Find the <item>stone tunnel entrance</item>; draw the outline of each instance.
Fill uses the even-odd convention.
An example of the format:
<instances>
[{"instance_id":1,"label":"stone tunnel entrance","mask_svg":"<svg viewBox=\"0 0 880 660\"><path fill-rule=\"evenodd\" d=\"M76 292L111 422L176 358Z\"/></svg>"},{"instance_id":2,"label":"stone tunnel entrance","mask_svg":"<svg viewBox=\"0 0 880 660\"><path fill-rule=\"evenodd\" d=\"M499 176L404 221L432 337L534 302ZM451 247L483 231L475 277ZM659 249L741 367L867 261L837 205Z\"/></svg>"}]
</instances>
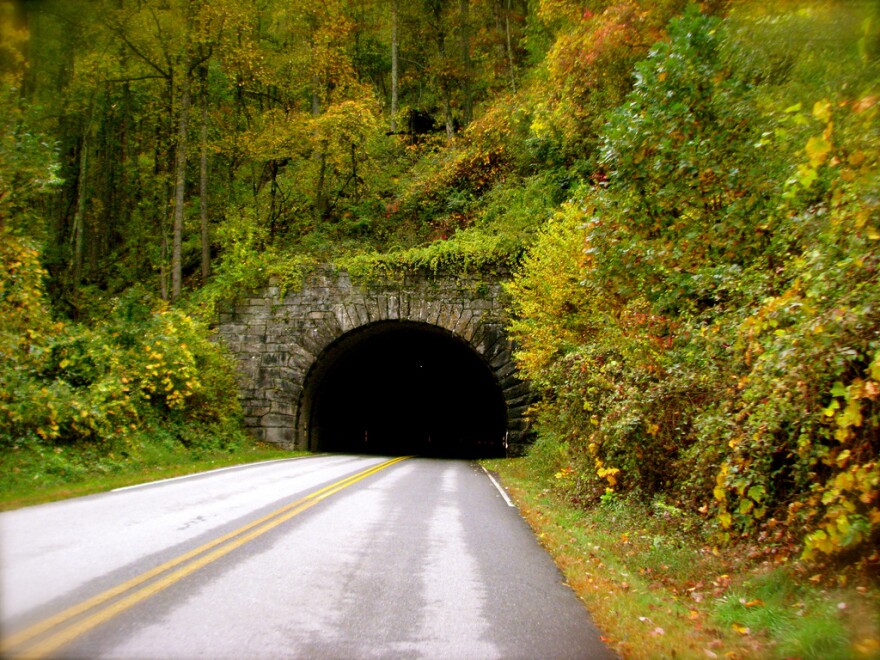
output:
<instances>
[{"instance_id":1,"label":"stone tunnel entrance","mask_svg":"<svg viewBox=\"0 0 880 660\"><path fill-rule=\"evenodd\" d=\"M407 454L464 458L504 456L506 451L507 403L495 375L483 358L464 341L447 330L427 323L404 321L380 321L352 330L331 344L318 358L306 378L300 408L300 428L306 432L311 451L402 455Z\"/></svg>"},{"instance_id":2,"label":"stone tunnel entrance","mask_svg":"<svg viewBox=\"0 0 880 660\"><path fill-rule=\"evenodd\" d=\"M294 291L271 284L260 290L246 291L218 315L217 334L235 358L245 425L256 438L289 449L343 452L368 452L470 457L514 456L522 454L531 438L529 411L535 397L529 385L520 379L514 355L515 348L506 331L506 295L500 276L407 272L374 278L368 283L355 283L348 272L328 265L315 268Z\"/></svg>"}]
</instances>

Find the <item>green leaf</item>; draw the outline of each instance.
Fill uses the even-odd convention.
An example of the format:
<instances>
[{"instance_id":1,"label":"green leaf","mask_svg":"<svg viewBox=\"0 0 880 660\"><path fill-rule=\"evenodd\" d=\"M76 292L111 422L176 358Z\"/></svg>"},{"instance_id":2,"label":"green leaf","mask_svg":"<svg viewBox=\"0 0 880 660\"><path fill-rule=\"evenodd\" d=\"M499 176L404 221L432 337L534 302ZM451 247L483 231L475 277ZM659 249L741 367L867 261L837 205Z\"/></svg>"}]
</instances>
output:
<instances>
[{"instance_id":1,"label":"green leaf","mask_svg":"<svg viewBox=\"0 0 880 660\"><path fill-rule=\"evenodd\" d=\"M832 396L839 397L845 397L847 393L846 388L841 381L836 381L833 386L831 390Z\"/></svg>"}]
</instances>

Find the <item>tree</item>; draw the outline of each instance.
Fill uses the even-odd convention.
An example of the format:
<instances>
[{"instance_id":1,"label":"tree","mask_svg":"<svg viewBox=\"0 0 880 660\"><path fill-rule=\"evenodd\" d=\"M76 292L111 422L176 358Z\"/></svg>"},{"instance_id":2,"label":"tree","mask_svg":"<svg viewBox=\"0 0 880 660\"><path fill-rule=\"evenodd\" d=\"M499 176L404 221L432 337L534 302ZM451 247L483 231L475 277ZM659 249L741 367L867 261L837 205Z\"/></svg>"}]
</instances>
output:
<instances>
[{"instance_id":1,"label":"tree","mask_svg":"<svg viewBox=\"0 0 880 660\"><path fill-rule=\"evenodd\" d=\"M391 130L394 134L397 130L397 116L399 108L399 39L398 32L399 28L398 9L399 0L391 0L392 24L391 30L392 34L391 41Z\"/></svg>"}]
</instances>

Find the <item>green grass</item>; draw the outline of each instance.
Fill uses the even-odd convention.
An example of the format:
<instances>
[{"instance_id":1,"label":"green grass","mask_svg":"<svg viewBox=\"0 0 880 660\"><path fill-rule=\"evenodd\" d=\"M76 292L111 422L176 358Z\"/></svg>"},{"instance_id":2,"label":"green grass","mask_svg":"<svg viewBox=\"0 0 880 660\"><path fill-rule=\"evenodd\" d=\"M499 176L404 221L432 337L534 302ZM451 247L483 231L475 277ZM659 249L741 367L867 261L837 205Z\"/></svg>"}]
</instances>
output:
<instances>
[{"instance_id":1,"label":"green grass","mask_svg":"<svg viewBox=\"0 0 880 660\"><path fill-rule=\"evenodd\" d=\"M754 560L751 547L713 548L696 534L697 526L689 515L663 503L613 498L589 510L574 506L557 493L540 447L532 458L485 461L486 468L498 472L523 514L592 615L610 646L625 658L680 658L841 659L880 658L880 589L871 575L837 575L832 571Z\"/></svg>"},{"instance_id":2,"label":"green grass","mask_svg":"<svg viewBox=\"0 0 880 660\"><path fill-rule=\"evenodd\" d=\"M8 510L41 503L106 491L116 488L240 464L304 455L306 452L293 452L239 438L230 443L215 441L193 448L160 436L156 442L128 443L122 446L107 443L59 447L49 447L39 443L22 444L0 451L0 510Z\"/></svg>"}]
</instances>

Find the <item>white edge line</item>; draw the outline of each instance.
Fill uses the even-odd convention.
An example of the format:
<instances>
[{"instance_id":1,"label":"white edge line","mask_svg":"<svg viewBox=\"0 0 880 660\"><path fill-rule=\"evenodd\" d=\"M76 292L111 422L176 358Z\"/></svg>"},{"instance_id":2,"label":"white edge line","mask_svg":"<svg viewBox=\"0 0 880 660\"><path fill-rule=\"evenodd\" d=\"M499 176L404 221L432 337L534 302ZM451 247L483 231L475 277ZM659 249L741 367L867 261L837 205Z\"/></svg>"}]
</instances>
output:
<instances>
[{"instance_id":1,"label":"white edge line","mask_svg":"<svg viewBox=\"0 0 880 660\"><path fill-rule=\"evenodd\" d=\"M264 465L278 462L291 461L303 457L290 457L292 458L276 459L268 461L260 461L248 463L244 463L206 471L193 473L185 475L141 483L119 488L113 489L109 492L119 492L141 488L169 482L202 476L230 470L238 469L249 466Z\"/></svg>"},{"instance_id":2,"label":"white edge line","mask_svg":"<svg viewBox=\"0 0 880 660\"><path fill-rule=\"evenodd\" d=\"M481 468L492 483L499 492L509 507L515 507L515 505L501 486L497 481L485 467L481 465Z\"/></svg>"}]
</instances>

